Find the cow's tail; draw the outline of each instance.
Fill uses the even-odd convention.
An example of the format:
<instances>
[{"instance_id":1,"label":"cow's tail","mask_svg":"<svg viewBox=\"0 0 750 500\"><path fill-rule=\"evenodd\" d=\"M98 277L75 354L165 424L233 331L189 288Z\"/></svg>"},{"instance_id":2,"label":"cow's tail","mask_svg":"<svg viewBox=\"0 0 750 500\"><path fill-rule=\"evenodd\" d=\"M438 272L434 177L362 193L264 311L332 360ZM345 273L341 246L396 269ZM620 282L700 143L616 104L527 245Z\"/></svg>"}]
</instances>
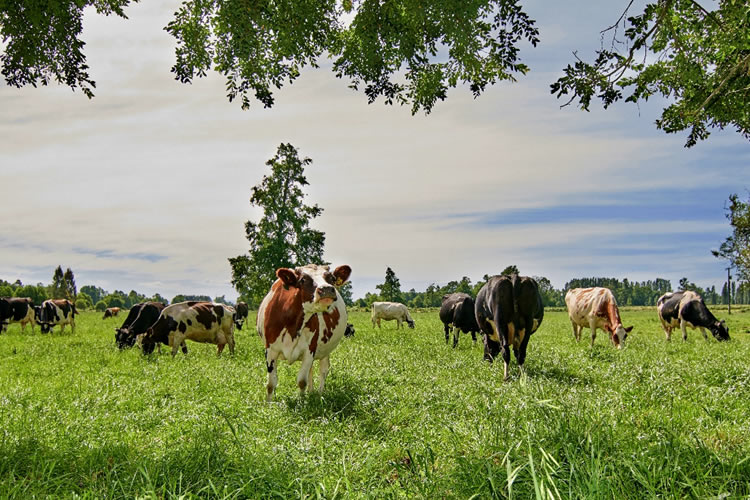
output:
<instances>
[{"instance_id":1,"label":"cow's tail","mask_svg":"<svg viewBox=\"0 0 750 500\"><path fill-rule=\"evenodd\" d=\"M514 318L518 316L518 299L520 295L520 291L521 281L520 277L516 274L512 274L511 279L513 298Z\"/></svg>"}]
</instances>

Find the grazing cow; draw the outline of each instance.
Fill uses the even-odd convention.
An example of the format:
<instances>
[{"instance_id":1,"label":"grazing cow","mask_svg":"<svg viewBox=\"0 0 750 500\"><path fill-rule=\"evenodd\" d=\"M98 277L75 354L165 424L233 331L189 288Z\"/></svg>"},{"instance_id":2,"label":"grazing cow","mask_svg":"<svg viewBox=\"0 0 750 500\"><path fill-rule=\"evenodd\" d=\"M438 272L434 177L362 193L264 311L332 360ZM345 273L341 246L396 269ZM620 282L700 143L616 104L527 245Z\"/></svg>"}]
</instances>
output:
<instances>
[{"instance_id":1,"label":"grazing cow","mask_svg":"<svg viewBox=\"0 0 750 500\"><path fill-rule=\"evenodd\" d=\"M609 333L611 342L620 350L623 345L624 341L632 330L632 326L624 328L621 321L617 304L615 298L609 289L600 287L592 288L577 288L569 290L566 294L565 300L576 340L580 341L582 329L588 326L591 330L591 344L593 348L597 327Z\"/></svg>"},{"instance_id":2,"label":"grazing cow","mask_svg":"<svg viewBox=\"0 0 750 500\"><path fill-rule=\"evenodd\" d=\"M480 331L476 321L475 310L475 303L472 297L465 293L444 294L439 316L444 325L445 337L446 344L449 342L449 332L453 328L453 348L457 347L460 331L471 333L474 343L476 343L476 333Z\"/></svg>"},{"instance_id":3,"label":"grazing cow","mask_svg":"<svg viewBox=\"0 0 750 500\"><path fill-rule=\"evenodd\" d=\"M248 316L249 310L248 305L244 302L239 301L236 305L235 325L238 330L242 329L246 320Z\"/></svg>"},{"instance_id":4,"label":"grazing cow","mask_svg":"<svg viewBox=\"0 0 750 500\"><path fill-rule=\"evenodd\" d=\"M514 274L510 276L492 276L478 293L475 308L476 321L482 331L485 349L484 359L492 362L501 351L504 364L504 379L507 380L509 375L510 346L513 346L514 354L522 374L529 338L539 327L543 319L544 309L537 283L531 278Z\"/></svg>"},{"instance_id":5,"label":"grazing cow","mask_svg":"<svg viewBox=\"0 0 750 500\"><path fill-rule=\"evenodd\" d=\"M339 266L331 273L328 266L310 264L296 269L282 268L276 270L277 279L260 305L257 318L258 334L265 344L266 367L268 372L267 385L267 401L271 401L277 382L277 360L284 359L290 364L298 360L302 362L297 378L297 384L301 396L311 381L314 360L319 360L319 392L323 391L326 377L330 366L329 356L341 340L347 328L347 313L345 304L336 287L344 284L352 272L348 265Z\"/></svg>"},{"instance_id":6,"label":"grazing cow","mask_svg":"<svg viewBox=\"0 0 750 500\"><path fill-rule=\"evenodd\" d=\"M679 291L674 293L670 292L660 297L657 302L657 311L668 341L671 340L672 328L681 327L683 340L687 340L686 327L699 328L707 341L708 338L704 328L708 328L718 341L726 341L730 340L728 328L723 320L719 321L708 309L702 297L693 291Z\"/></svg>"},{"instance_id":7,"label":"grazing cow","mask_svg":"<svg viewBox=\"0 0 750 500\"><path fill-rule=\"evenodd\" d=\"M127 317L120 328L115 328L115 339L117 347L121 350L135 345L136 341L144 335L147 329L155 323L161 312L167 306L160 302L144 302L135 305L131 308Z\"/></svg>"},{"instance_id":8,"label":"grazing cow","mask_svg":"<svg viewBox=\"0 0 750 500\"><path fill-rule=\"evenodd\" d=\"M20 323L22 332L24 331L27 324L31 324L32 333L36 324L35 315L35 307L32 299L24 297L16 297L14 298L0 298L0 332L5 331L10 323Z\"/></svg>"},{"instance_id":9,"label":"grazing cow","mask_svg":"<svg viewBox=\"0 0 750 500\"><path fill-rule=\"evenodd\" d=\"M144 354L152 353L157 343L168 345L172 348L171 355L175 356L179 346L183 346L183 353L187 352L184 341L191 340L196 342L216 344L218 348L217 355L221 354L225 345L229 345L230 354L234 354L235 343L234 336L234 318L235 310L227 305L209 302L188 301L170 305L164 308L155 323L148 329L142 339L142 349Z\"/></svg>"},{"instance_id":10,"label":"grazing cow","mask_svg":"<svg viewBox=\"0 0 750 500\"><path fill-rule=\"evenodd\" d=\"M45 301L39 309L35 309L35 319L41 326L42 333L49 333L55 325L60 325L60 333L63 333L66 324L70 324L72 333L75 331L75 315L78 314L73 303L66 299L51 299Z\"/></svg>"},{"instance_id":11,"label":"grazing cow","mask_svg":"<svg viewBox=\"0 0 750 500\"><path fill-rule=\"evenodd\" d=\"M392 302L374 302L372 305L371 319L373 328L377 325L379 329L381 326L381 320L397 320L397 329L401 328L402 322L406 322L411 330L415 327L414 322L409 313L408 309L404 304Z\"/></svg>"},{"instance_id":12,"label":"grazing cow","mask_svg":"<svg viewBox=\"0 0 750 500\"><path fill-rule=\"evenodd\" d=\"M114 307L110 308L107 308L105 311L102 319L105 319L118 316L121 309L118 307Z\"/></svg>"}]
</instances>

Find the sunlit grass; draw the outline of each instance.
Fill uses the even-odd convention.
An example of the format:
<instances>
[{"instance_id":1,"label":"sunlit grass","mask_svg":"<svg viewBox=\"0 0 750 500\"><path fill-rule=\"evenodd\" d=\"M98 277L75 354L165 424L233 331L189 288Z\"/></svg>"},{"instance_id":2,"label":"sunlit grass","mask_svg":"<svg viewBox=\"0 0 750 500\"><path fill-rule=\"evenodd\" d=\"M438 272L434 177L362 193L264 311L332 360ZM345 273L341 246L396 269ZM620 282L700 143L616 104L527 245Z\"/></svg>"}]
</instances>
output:
<instances>
[{"instance_id":1,"label":"sunlit grass","mask_svg":"<svg viewBox=\"0 0 750 500\"><path fill-rule=\"evenodd\" d=\"M706 342L698 331L689 331L689 340L666 342L653 309L623 310L624 323L636 325L622 352L614 350L600 331L592 351L585 329L581 343L576 343L565 312L550 312L530 342L526 378L520 378L513 360L511 381L502 383L502 367L482 362L481 342L475 345L463 334L455 351L446 344L437 311L415 312L416 329L396 331L394 322L373 331L366 312L351 313L357 332L334 352L325 394L298 398L295 379L299 364L280 366L275 401L266 405L263 350L254 328L237 333L237 355L217 358L215 346L189 343L190 354L142 356L138 350L118 351L114 344L114 328L122 318L102 321L100 314L84 313L77 321L76 334L21 334L17 324L0 338L0 497L63 496L81 495L90 497L179 496L238 498L317 496L334 497L543 497L625 498L746 496L750 494L750 370L749 312L728 316L732 343Z\"/></svg>"}]
</instances>

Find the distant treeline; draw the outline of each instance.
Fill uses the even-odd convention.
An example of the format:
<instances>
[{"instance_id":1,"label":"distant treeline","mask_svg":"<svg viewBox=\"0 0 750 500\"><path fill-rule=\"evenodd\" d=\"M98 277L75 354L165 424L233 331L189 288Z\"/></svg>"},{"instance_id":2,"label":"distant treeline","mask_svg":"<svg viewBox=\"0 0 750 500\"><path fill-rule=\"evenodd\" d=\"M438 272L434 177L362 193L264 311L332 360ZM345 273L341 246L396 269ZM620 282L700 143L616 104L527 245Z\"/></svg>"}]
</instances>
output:
<instances>
[{"instance_id":1,"label":"distant treeline","mask_svg":"<svg viewBox=\"0 0 750 500\"><path fill-rule=\"evenodd\" d=\"M667 292L673 291L671 281L663 278L639 282L626 279L599 277L581 278L573 279L566 283L562 289L556 289L546 277L533 276L539 285L544 305L550 307L565 307L564 297L567 291L574 288L605 287L611 289L619 305L626 306L654 306L659 297ZM380 294L369 293L354 302L356 306L369 308L374 301L389 300L403 303L411 307L439 307L445 294L463 292L475 297L490 276L486 276L481 281L474 283L467 277L439 286L433 283L422 292L418 292L414 289L404 292L397 291L393 292L389 289L390 297L384 297ZM709 305L726 304L730 301L726 282L720 294L713 285L705 290L684 278L680 280L678 289L692 290L701 295ZM732 281L731 290L731 304L750 304L750 283L745 282L738 285Z\"/></svg>"},{"instance_id":2,"label":"distant treeline","mask_svg":"<svg viewBox=\"0 0 750 500\"><path fill-rule=\"evenodd\" d=\"M152 301L161 302L166 304L187 301L212 301L211 297L207 295L194 295L178 294L169 301L158 293L148 296L133 290L128 293L118 290L109 292L100 287L92 285L86 285L77 290L73 273L69 268L64 274L59 266L55 271L52 284L47 285L40 283L34 285L24 284L19 280L11 282L0 279L0 297L29 297L38 305L48 299L66 298L75 302L76 308L80 310L93 309L103 312L106 308L113 307L128 309L135 304L146 301ZM232 305L224 296L213 298L213 301Z\"/></svg>"}]
</instances>

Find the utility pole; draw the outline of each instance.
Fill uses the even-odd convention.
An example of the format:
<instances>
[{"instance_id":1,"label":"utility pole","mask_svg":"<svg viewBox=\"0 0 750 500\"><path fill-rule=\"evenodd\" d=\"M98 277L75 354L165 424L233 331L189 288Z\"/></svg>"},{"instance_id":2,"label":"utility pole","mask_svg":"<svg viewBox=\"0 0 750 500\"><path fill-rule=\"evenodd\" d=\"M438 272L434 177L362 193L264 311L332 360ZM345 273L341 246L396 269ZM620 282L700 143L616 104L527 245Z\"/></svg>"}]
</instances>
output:
<instances>
[{"instance_id":1,"label":"utility pole","mask_svg":"<svg viewBox=\"0 0 750 500\"><path fill-rule=\"evenodd\" d=\"M726 268L728 275L727 273L728 278L727 283L728 308L728 315L731 315L731 303L732 299L731 286L731 273L730 275L731 266L730 266Z\"/></svg>"}]
</instances>

